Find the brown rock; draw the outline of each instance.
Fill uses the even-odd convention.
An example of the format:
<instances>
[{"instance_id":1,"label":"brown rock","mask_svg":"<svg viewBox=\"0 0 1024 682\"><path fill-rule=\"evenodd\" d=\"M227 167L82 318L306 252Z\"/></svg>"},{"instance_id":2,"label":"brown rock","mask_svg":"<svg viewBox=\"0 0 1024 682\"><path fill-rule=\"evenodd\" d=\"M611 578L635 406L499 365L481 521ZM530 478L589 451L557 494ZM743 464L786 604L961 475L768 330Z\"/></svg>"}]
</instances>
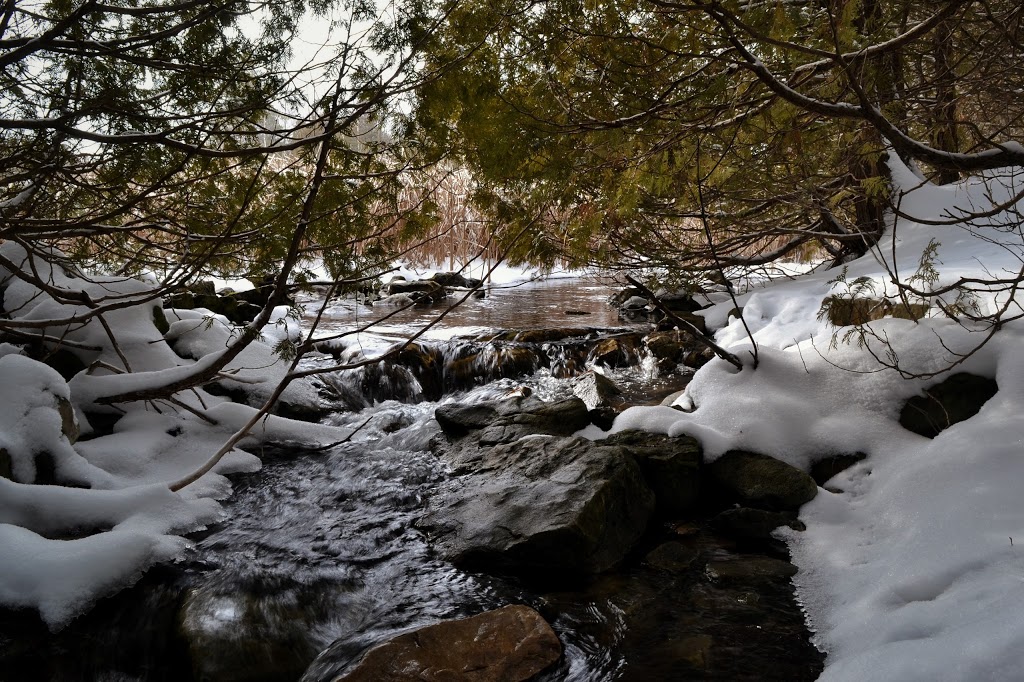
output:
<instances>
[{"instance_id":1,"label":"brown rock","mask_svg":"<svg viewBox=\"0 0 1024 682\"><path fill-rule=\"evenodd\" d=\"M350 669L333 682L522 682L528 680L558 660L561 655L561 646L556 634L537 612L525 606L513 605L460 620L447 621L408 632L370 650Z\"/></svg>"}]
</instances>

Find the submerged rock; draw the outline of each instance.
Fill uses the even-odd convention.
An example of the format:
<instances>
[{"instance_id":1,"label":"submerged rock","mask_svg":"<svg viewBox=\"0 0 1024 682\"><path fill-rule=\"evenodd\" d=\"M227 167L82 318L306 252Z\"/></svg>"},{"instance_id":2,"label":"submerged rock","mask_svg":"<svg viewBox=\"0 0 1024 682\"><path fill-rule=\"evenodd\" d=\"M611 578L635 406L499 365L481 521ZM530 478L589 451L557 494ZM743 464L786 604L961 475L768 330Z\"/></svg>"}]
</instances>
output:
<instances>
[{"instance_id":1,"label":"submerged rock","mask_svg":"<svg viewBox=\"0 0 1024 682\"><path fill-rule=\"evenodd\" d=\"M967 373L956 373L940 383L925 390L924 395L910 398L903 407L900 416L900 423L904 428L929 438L933 438L943 430L954 424L967 419L978 413L984 403L994 396L998 389L996 382L991 379Z\"/></svg>"},{"instance_id":2,"label":"submerged rock","mask_svg":"<svg viewBox=\"0 0 1024 682\"><path fill-rule=\"evenodd\" d=\"M685 571L695 562L700 555L700 550L690 544L676 541L670 541L662 544L646 555L644 562L655 568L674 573Z\"/></svg>"},{"instance_id":3,"label":"submerged rock","mask_svg":"<svg viewBox=\"0 0 1024 682\"><path fill-rule=\"evenodd\" d=\"M789 512L776 512L765 510L740 507L727 510L714 517L710 522L711 527L723 534L742 541L765 542L770 542L774 541L772 534L777 528L785 526L800 531L806 530L806 526L798 520L795 513Z\"/></svg>"},{"instance_id":4,"label":"submerged rock","mask_svg":"<svg viewBox=\"0 0 1024 682\"><path fill-rule=\"evenodd\" d=\"M535 610L516 604L464 619L446 621L408 632L371 649L347 671L335 678L333 682L422 682L426 681L495 682L525 682L556 662L561 657L561 643L551 627Z\"/></svg>"},{"instance_id":5,"label":"submerged rock","mask_svg":"<svg viewBox=\"0 0 1024 682\"><path fill-rule=\"evenodd\" d=\"M743 557L709 562L706 567L706 574L712 581L728 583L756 583L764 581L787 580L797 573L797 567L786 561L765 557Z\"/></svg>"},{"instance_id":6,"label":"submerged rock","mask_svg":"<svg viewBox=\"0 0 1024 682\"><path fill-rule=\"evenodd\" d=\"M241 589L228 593L199 587L189 591L179 615L178 633L187 645L195 679L223 682L275 682L288 679L298 679L318 653L309 636L310 623L301 617L302 611L297 602L289 603L281 598Z\"/></svg>"},{"instance_id":7,"label":"submerged rock","mask_svg":"<svg viewBox=\"0 0 1024 682\"><path fill-rule=\"evenodd\" d=\"M725 491L728 496L746 505L775 510L796 510L816 496L818 488L816 483L809 475L790 465L765 455L739 450L733 450L727 452L706 467L709 474Z\"/></svg>"}]
</instances>

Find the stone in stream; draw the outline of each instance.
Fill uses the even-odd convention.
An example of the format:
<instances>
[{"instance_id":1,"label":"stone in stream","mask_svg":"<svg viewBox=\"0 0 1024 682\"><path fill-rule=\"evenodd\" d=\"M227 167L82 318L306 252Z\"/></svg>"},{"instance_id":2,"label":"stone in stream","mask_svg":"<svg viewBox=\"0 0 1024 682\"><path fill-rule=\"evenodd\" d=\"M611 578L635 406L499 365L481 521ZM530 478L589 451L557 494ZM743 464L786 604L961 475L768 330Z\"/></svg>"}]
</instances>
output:
<instances>
[{"instance_id":1,"label":"stone in stream","mask_svg":"<svg viewBox=\"0 0 1024 682\"><path fill-rule=\"evenodd\" d=\"M710 520L710 526L718 532L741 541L770 542L774 540L772 534L777 528L785 526L801 532L806 529L805 524L797 519L796 514L792 512L778 512L742 507L725 510Z\"/></svg>"},{"instance_id":2,"label":"stone in stream","mask_svg":"<svg viewBox=\"0 0 1024 682\"><path fill-rule=\"evenodd\" d=\"M641 334L637 333L622 334L606 338L597 343L591 351L588 360L595 364L600 364L612 368L628 367L637 364L640 358L639 349Z\"/></svg>"},{"instance_id":3,"label":"stone in stream","mask_svg":"<svg viewBox=\"0 0 1024 682\"><path fill-rule=\"evenodd\" d=\"M636 430L627 430L609 436L603 443L622 448L636 460L649 486L655 494L657 511L661 517L678 518L694 510L700 495L700 474L702 454L699 442L688 436L673 437Z\"/></svg>"},{"instance_id":4,"label":"stone in stream","mask_svg":"<svg viewBox=\"0 0 1024 682\"><path fill-rule=\"evenodd\" d=\"M584 439L535 436L484 448L462 447L440 452L450 457L458 475L440 485L428 504L426 515L416 524L426 532L442 555L456 563L484 568L525 572L596 573L616 566L643 534L654 505L654 496L646 485L635 461L621 448L598 445Z\"/></svg>"},{"instance_id":5,"label":"stone in stream","mask_svg":"<svg viewBox=\"0 0 1024 682\"><path fill-rule=\"evenodd\" d=\"M573 393L584 402L590 411L600 407L608 407L621 401L621 389L610 379L594 371L590 371L582 375L573 382Z\"/></svg>"},{"instance_id":6,"label":"stone in stream","mask_svg":"<svg viewBox=\"0 0 1024 682\"><path fill-rule=\"evenodd\" d=\"M483 281L476 278L468 278L456 272L436 272L430 277L430 281L435 282L445 287L452 287L472 289L481 286Z\"/></svg>"},{"instance_id":7,"label":"stone in stream","mask_svg":"<svg viewBox=\"0 0 1024 682\"><path fill-rule=\"evenodd\" d=\"M369 650L345 672L334 678L332 682L526 682L559 660L561 653L561 643L549 624L534 610L522 605L513 605L479 614L466 619L445 621L408 632Z\"/></svg>"},{"instance_id":8,"label":"stone in stream","mask_svg":"<svg viewBox=\"0 0 1024 682\"><path fill-rule=\"evenodd\" d=\"M787 580L797 573L797 567L787 561L766 557L754 556L756 557L740 557L709 562L706 567L705 572L710 580L729 584L742 583L756 583L766 581Z\"/></svg>"},{"instance_id":9,"label":"stone in stream","mask_svg":"<svg viewBox=\"0 0 1024 682\"><path fill-rule=\"evenodd\" d=\"M815 497L818 489L816 483L809 475L790 465L762 454L739 450L730 450L705 467L710 476L723 490L728 501L737 501L748 506L782 511L795 510Z\"/></svg>"},{"instance_id":10,"label":"stone in stream","mask_svg":"<svg viewBox=\"0 0 1024 682\"><path fill-rule=\"evenodd\" d=\"M550 403L531 397L466 404L453 403L440 406L435 411L435 417L445 435L455 440L473 432L483 430L483 434L476 434L487 442L507 442L528 435L542 434L563 436L572 434L586 426L590 422L587 407L578 397ZM491 440L496 434L504 434L509 440Z\"/></svg>"},{"instance_id":11,"label":"stone in stream","mask_svg":"<svg viewBox=\"0 0 1024 682\"><path fill-rule=\"evenodd\" d=\"M522 411L500 414L479 433L477 437L480 445L484 446L510 443L524 437L538 435L568 436L590 424L590 416L585 403L576 397L556 402L546 403L537 399L523 401Z\"/></svg>"},{"instance_id":12,"label":"stone in stream","mask_svg":"<svg viewBox=\"0 0 1024 682\"><path fill-rule=\"evenodd\" d=\"M685 571L693 564L700 555L700 550L690 544L676 541L669 541L660 545L646 555L644 562L655 568L674 573Z\"/></svg>"}]
</instances>

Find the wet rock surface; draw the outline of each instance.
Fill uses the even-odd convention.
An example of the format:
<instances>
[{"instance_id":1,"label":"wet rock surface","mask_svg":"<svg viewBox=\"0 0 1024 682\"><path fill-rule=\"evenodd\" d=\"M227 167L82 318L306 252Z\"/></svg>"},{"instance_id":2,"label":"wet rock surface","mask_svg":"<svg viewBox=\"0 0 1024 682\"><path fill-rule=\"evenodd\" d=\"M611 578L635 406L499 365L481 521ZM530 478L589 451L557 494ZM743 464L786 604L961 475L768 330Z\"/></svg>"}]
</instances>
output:
<instances>
[{"instance_id":1,"label":"wet rock surface","mask_svg":"<svg viewBox=\"0 0 1024 682\"><path fill-rule=\"evenodd\" d=\"M335 678L333 682L423 682L427 681L494 682L525 682L556 662L561 654L561 644L556 634L537 612L526 606L512 605L464 619L445 621L406 633L371 649L347 671Z\"/></svg>"},{"instance_id":2,"label":"wet rock surface","mask_svg":"<svg viewBox=\"0 0 1024 682\"><path fill-rule=\"evenodd\" d=\"M654 495L648 488L636 462L621 448L567 436L589 422L589 413L581 400L574 398L550 404L530 400L469 406L444 406L435 412L444 432L455 439L449 443L435 438L433 449L455 474L432 494L425 516L417 522L443 556L464 565L522 572L596 573L607 570L622 560L644 532L654 505Z\"/></svg>"},{"instance_id":3,"label":"wet rock surface","mask_svg":"<svg viewBox=\"0 0 1024 682\"><path fill-rule=\"evenodd\" d=\"M695 510L700 500L702 455L700 445L695 439L685 436L676 438L634 430L618 432L606 439L603 443L620 447L638 462L645 479L655 494L657 512L665 518L679 518Z\"/></svg>"}]
</instances>

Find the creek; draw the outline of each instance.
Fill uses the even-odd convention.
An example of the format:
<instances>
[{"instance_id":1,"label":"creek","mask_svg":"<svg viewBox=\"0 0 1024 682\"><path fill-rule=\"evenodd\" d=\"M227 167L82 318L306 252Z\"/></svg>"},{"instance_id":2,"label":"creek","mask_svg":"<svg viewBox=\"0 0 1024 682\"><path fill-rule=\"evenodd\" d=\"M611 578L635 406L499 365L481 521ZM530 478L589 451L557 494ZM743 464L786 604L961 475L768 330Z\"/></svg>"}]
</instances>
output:
<instances>
[{"instance_id":1,"label":"creek","mask_svg":"<svg viewBox=\"0 0 1024 682\"><path fill-rule=\"evenodd\" d=\"M413 395L375 396L374 405L333 413L329 423L347 427L362 426L351 441L319 454L266 449L262 471L236 477L224 522L192 537L196 544L184 561L150 570L136 585L110 598L54 636L25 614L0 613L0 680L99 680L111 682L176 680L329 682L365 649L410 628L518 602L534 607L551 623L565 648L561 662L538 678L541 682L625 680L812 680L821 672L822 655L812 647L788 579L710 580L700 567L716 561L741 565L749 550L708 530L705 518L656 521L620 570L593 577L526 578L464 571L437 557L414 525L432 491L448 474L427 446L439 429L432 415L439 403ZM555 280L493 291L487 299L468 301L426 337L434 344L450 344L449 337L499 330L568 327L610 330L624 327L607 301L608 287L576 280ZM443 395L439 401L473 402L497 398L523 385L545 400L571 396L571 383L542 368L526 376L499 378ZM630 404L653 404L685 383L684 373L658 378L647 363L609 371ZM368 347L402 339L437 310L412 308L358 338ZM667 540L679 541L702 557L687 570L667 570L665 563L644 558ZM344 330L366 318L367 309L340 302L327 308L323 332ZM786 559L784 547L760 551Z\"/></svg>"}]
</instances>

